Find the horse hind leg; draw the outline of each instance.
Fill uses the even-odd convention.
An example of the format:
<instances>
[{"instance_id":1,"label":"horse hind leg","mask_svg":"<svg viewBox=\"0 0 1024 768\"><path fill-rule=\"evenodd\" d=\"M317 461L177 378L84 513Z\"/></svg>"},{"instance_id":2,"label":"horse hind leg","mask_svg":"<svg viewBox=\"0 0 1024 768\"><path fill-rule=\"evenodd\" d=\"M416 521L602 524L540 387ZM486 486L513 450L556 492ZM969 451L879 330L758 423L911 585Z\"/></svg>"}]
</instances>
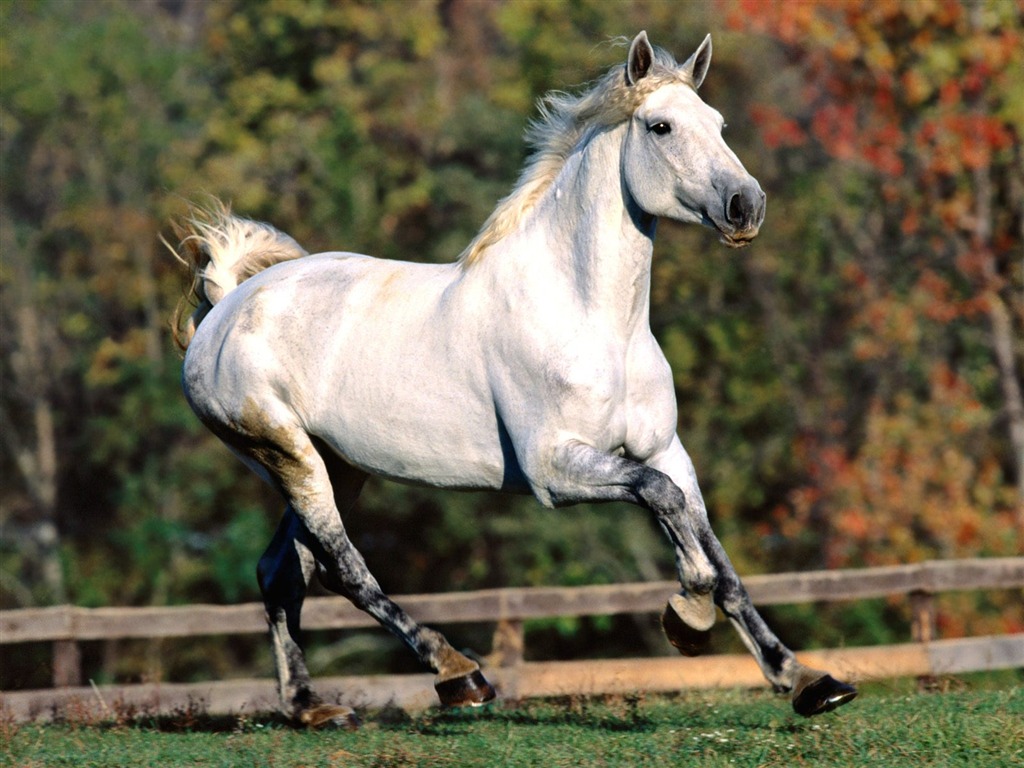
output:
<instances>
[{"instance_id":1,"label":"horse hind leg","mask_svg":"<svg viewBox=\"0 0 1024 768\"><path fill-rule=\"evenodd\" d=\"M368 569L362 556L345 535L336 533L325 540L318 538L317 575L326 587L347 597L358 607L377 619L379 623L408 645L421 661L436 672L435 689L442 704L448 707L480 706L494 699L497 693L480 671L479 664L455 650L441 633L419 625L401 608L386 596Z\"/></svg>"},{"instance_id":2,"label":"horse hind leg","mask_svg":"<svg viewBox=\"0 0 1024 768\"><path fill-rule=\"evenodd\" d=\"M365 476L344 464L320 443L314 441L299 427L290 428L275 426L266 428L244 441L236 441L235 447L244 450L251 446L247 454L265 469L283 493L301 526L302 540L315 559L317 573L327 587L345 596L409 646L421 661L437 673L435 688L445 706L481 705L495 698L495 691L480 672L479 665L454 649L440 633L417 624L408 614L385 595L368 569L362 556L351 542L342 523L337 497L345 497L349 488L353 503ZM302 668L285 665L286 670L295 672L297 681L301 680ZM298 717L303 720L305 710L299 710ZM333 486L332 479L338 482L338 489Z\"/></svg>"},{"instance_id":3,"label":"horse hind leg","mask_svg":"<svg viewBox=\"0 0 1024 768\"><path fill-rule=\"evenodd\" d=\"M314 556L304 541L304 528L290 505L286 510L271 542L258 564L257 575L264 602L273 647L280 702L284 713L296 723L316 727L356 728L358 721L351 708L324 703L313 690L300 642L300 615L308 584L315 567Z\"/></svg>"},{"instance_id":4,"label":"horse hind leg","mask_svg":"<svg viewBox=\"0 0 1024 768\"><path fill-rule=\"evenodd\" d=\"M318 558L316 564L318 578L326 588L346 597L358 607L376 617L383 625L407 644L424 662L438 673L435 688L443 705L452 707L481 705L495 698L495 691L480 672L479 665L453 649L439 632L418 626L392 601L383 593L368 569L362 556L343 533L345 545L344 569L340 571L332 566L331 557ZM322 441L314 437L312 441L326 468L334 493L337 510L347 510L353 505L367 477L366 473L356 469L342 460ZM379 616L395 616L395 624Z\"/></svg>"}]
</instances>

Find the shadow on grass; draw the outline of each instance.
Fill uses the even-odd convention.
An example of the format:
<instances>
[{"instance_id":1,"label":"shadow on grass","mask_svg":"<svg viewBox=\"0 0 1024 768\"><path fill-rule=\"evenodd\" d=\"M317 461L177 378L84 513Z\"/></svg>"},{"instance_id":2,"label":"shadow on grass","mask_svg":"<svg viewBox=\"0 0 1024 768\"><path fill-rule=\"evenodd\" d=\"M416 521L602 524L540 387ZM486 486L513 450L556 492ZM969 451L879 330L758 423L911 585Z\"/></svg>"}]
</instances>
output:
<instances>
[{"instance_id":1,"label":"shadow on grass","mask_svg":"<svg viewBox=\"0 0 1024 768\"><path fill-rule=\"evenodd\" d=\"M644 710L644 697L636 695L595 698L568 697L529 701L505 701L477 709L431 710L415 718L408 717L401 727L425 735L449 736L464 733L477 723L505 723L518 726L569 726L606 732L644 733L653 731L657 725Z\"/></svg>"},{"instance_id":2,"label":"shadow on grass","mask_svg":"<svg viewBox=\"0 0 1024 768\"><path fill-rule=\"evenodd\" d=\"M569 697L527 701L502 701L481 708L431 709L412 715L397 707L392 707L359 713L365 723L379 729L416 733L427 736L454 736L470 732L475 725L483 723L523 726L570 726L598 731L640 733L653 731L658 724L649 716L646 697L637 695L594 698ZM167 733L239 733L278 729L287 730L306 730L281 714L267 713L216 715L206 712L203 702L196 702L169 713L155 713L119 707L102 718L70 713L59 721L71 727L89 727L101 730L129 729Z\"/></svg>"},{"instance_id":3,"label":"shadow on grass","mask_svg":"<svg viewBox=\"0 0 1024 768\"><path fill-rule=\"evenodd\" d=\"M922 694L912 680L899 683L876 683L865 686L864 697L849 708L806 720L793 714L786 697L761 690L722 692L684 692L671 694L592 697L574 696L520 701L501 700L484 707L445 710L436 708L410 714L397 707L360 711L364 726L377 730L443 737L466 735L479 725L506 725L516 727L570 727L608 733L651 733L659 728L715 731L724 724L738 732L756 731L798 734L824 724L851 718L869 699ZM108 730L122 728L165 733L254 733L277 730L306 731L282 715L265 712L239 713L227 715L209 714L201 700L167 714L114 705L101 716L85 711L68 711L57 721L69 727ZM928 691L945 693L972 687L964 682L947 683L943 686L929 686Z\"/></svg>"}]
</instances>

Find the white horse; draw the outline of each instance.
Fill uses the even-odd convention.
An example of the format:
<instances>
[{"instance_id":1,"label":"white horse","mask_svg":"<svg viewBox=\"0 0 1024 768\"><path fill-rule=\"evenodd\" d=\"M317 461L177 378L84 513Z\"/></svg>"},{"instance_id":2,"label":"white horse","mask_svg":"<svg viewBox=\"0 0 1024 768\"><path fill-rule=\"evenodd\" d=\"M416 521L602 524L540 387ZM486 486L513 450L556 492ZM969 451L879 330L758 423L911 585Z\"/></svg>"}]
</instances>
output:
<instances>
[{"instance_id":1,"label":"white horse","mask_svg":"<svg viewBox=\"0 0 1024 768\"><path fill-rule=\"evenodd\" d=\"M457 262L442 265L398 262L336 251L310 256L288 236L267 225L237 218L217 204L183 222L180 254L191 264L198 307L182 329L184 391L198 417L257 473L282 493L288 508L257 569L274 647L282 707L297 723L346 725L352 710L325 703L314 694L298 640L301 606L311 574L376 618L437 673L435 688L444 705L481 705L496 695L475 662L453 649L439 632L420 626L384 594L347 536L342 522L368 475L446 488L530 492L546 507L601 501L627 501L651 510L675 547L682 592L671 598L662 621L670 640L687 655L703 651L718 605L733 623L775 689L793 692L792 707L805 716L830 710L856 696L855 688L800 664L760 618L709 524L693 465L676 434L677 409L671 371L649 327L650 271L656 222L660 216L713 227L727 246L741 247L755 237L764 217L765 195L721 137L723 118L696 95L711 61L710 35L683 65L651 46L643 31L632 41L627 59L580 96L549 95L530 134L536 150L513 192L504 199Z\"/></svg>"}]
</instances>

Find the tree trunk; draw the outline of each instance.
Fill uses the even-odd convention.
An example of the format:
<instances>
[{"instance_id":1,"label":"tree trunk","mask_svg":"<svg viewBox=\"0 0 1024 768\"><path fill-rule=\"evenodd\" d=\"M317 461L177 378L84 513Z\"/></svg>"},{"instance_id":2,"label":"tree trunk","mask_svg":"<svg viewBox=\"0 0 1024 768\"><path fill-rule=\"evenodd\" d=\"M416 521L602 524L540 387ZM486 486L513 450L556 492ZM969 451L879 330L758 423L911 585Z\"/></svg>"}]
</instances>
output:
<instances>
[{"instance_id":1,"label":"tree trunk","mask_svg":"<svg viewBox=\"0 0 1024 768\"><path fill-rule=\"evenodd\" d=\"M3 224L2 247L6 254L11 278L10 290L3 303L5 313L10 312L4 323L10 330L15 341L9 368L14 387L0 401L0 427L4 447L13 458L34 511L29 529L38 565L39 580L48 589L47 601L57 604L66 602L67 598L60 555L60 536L57 515L57 484L58 466L56 428L50 389L48 385L46 353L46 316L40 312L35 300L34 283L26 254L33 252L29 244L16 244L10 221Z\"/></svg>"}]
</instances>

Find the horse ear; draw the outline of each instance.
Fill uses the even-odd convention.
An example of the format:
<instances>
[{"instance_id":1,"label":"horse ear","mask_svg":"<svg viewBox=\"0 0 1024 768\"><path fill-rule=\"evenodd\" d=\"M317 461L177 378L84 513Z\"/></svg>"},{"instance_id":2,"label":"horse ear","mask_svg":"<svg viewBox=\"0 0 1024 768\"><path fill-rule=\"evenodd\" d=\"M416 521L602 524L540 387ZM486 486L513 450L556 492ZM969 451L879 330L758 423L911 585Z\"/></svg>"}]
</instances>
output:
<instances>
[{"instance_id":1,"label":"horse ear","mask_svg":"<svg viewBox=\"0 0 1024 768\"><path fill-rule=\"evenodd\" d=\"M683 70L689 72L693 79L695 89L699 88L704 80L710 64L712 53L712 45L711 36L709 33L698 48L682 66Z\"/></svg>"},{"instance_id":2,"label":"horse ear","mask_svg":"<svg viewBox=\"0 0 1024 768\"><path fill-rule=\"evenodd\" d=\"M627 85L633 85L648 74L654 59L654 51L648 39L646 31L641 31L633 40L629 50L626 69Z\"/></svg>"}]
</instances>

